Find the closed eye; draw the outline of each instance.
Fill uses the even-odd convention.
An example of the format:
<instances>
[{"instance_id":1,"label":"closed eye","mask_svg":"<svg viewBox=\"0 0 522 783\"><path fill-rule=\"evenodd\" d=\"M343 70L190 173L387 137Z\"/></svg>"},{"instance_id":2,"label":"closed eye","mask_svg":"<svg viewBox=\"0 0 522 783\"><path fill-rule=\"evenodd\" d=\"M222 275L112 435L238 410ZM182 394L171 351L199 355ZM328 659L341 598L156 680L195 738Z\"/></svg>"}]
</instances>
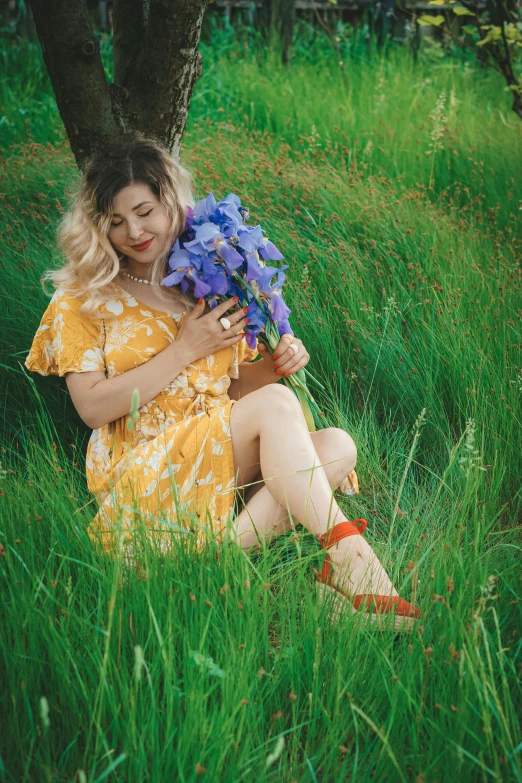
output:
<instances>
[{"instance_id":1,"label":"closed eye","mask_svg":"<svg viewBox=\"0 0 522 783\"><path fill-rule=\"evenodd\" d=\"M155 208L151 208L148 212L142 215L137 215L140 217L145 217L149 215L153 210ZM123 222L122 220L120 223L111 223L111 226L116 227L120 226Z\"/></svg>"}]
</instances>

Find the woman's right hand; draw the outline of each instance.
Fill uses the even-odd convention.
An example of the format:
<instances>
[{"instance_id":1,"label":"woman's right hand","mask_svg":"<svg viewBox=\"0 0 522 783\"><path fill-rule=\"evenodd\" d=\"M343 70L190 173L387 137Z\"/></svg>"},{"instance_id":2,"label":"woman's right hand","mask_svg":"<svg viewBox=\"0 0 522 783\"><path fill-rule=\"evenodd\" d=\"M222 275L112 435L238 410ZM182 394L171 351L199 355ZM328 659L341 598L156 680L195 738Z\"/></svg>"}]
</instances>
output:
<instances>
[{"instance_id":1,"label":"woman's right hand","mask_svg":"<svg viewBox=\"0 0 522 783\"><path fill-rule=\"evenodd\" d=\"M231 298L219 304L207 314L203 315L205 308L205 301L198 305L184 318L179 330L176 342L182 341L191 362L215 353L239 342L244 336L243 330L247 322L243 308L226 316L232 325L230 329L225 330L219 319L225 315L236 303Z\"/></svg>"}]
</instances>

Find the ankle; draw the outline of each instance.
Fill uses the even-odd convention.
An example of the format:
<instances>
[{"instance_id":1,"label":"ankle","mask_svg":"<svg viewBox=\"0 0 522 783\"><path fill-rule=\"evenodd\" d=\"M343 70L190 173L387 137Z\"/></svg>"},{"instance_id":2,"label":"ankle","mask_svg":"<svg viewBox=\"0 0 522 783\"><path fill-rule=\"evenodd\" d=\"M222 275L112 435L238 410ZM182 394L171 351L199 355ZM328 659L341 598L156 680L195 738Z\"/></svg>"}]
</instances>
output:
<instances>
[{"instance_id":1,"label":"ankle","mask_svg":"<svg viewBox=\"0 0 522 783\"><path fill-rule=\"evenodd\" d=\"M343 540L354 535L358 535L366 528L366 520L354 520L354 522L344 519L340 522L335 524L323 533L318 535L317 537L322 548L329 549ZM353 522L359 523L363 523L359 527Z\"/></svg>"},{"instance_id":2,"label":"ankle","mask_svg":"<svg viewBox=\"0 0 522 783\"><path fill-rule=\"evenodd\" d=\"M333 562L335 562L339 565L348 565L358 559L366 559L368 555L369 545L361 536L351 536L336 543L328 550L328 554Z\"/></svg>"}]
</instances>

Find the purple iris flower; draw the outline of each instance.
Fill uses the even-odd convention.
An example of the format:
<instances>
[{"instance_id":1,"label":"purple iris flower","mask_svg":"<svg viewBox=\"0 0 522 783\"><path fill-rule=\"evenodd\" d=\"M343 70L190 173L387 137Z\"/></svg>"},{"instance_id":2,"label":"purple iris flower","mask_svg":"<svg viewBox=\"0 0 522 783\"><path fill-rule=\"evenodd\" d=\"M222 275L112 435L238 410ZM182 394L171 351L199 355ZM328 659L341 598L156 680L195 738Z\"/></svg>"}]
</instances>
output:
<instances>
[{"instance_id":1,"label":"purple iris flower","mask_svg":"<svg viewBox=\"0 0 522 783\"><path fill-rule=\"evenodd\" d=\"M228 293L231 298L238 296L239 302L248 301L250 295L246 292L235 282L232 279L229 284L229 288Z\"/></svg>"},{"instance_id":2,"label":"purple iris flower","mask_svg":"<svg viewBox=\"0 0 522 783\"><path fill-rule=\"evenodd\" d=\"M287 306L282 297L281 290L282 285L286 277L283 271L289 267L286 265L277 270L277 280L271 290L271 301L273 314L276 321L286 320L291 311Z\"/></svg>"},{"instance_id":3,"label":"purple iris flower","mask_svg":"<svg viewBox=\"0 0 522 783\"><path fill-rule=\"evenodd\" d=\"M276 289L272 291L271 301L273 310L273 315L275 320L278 321L283 320L287 318L291 311L287 306L282 297L279 290Z\"/></svg>"},{"instance_id":4,"label":"purple iris flower","mask_svg":"<svg viewBox=\"0 0 522 783\"><path fill-rule=\"evenodd\" d=\"M222 217L221 224L223 235L227 238L236 234L239 227L243 225L243 218L238 209L240 205L240 199L236 195L231 193L217 204L216 211Z\"/></svg>"},{"instance_id":5,"label":"purple iris flower","mask_svg":"<svg viewBox=\"0 0 522 783\"><path fill-rule=\"evenodd\" d=\"M237 208L241 205L241 201L239 197L235 194L229 193L226 197L217 204L217 208L222 208L223 205L231 204Z\"/></svg>"},{"instance_id":6,"label":"purple iris flower","mask_svg":"<svg viewBox=\"0 0 522 783\"><path fill-rule=\"evenodd\" d=\"M262 244L259 246L258 251L262 258L266 260L283 260L284 257L272 242L266 239L264 239Z\"/></svg>"},{"instance_id":7,"label":"purple iris flower","mask_svg":"<svg viewBox=\"0 0 522 783\"><path fill-rule=\"evenodd\" d=\"M266 261L278 261L284 258L276 246L264 236L260 225L250 226L246 224L249 212L237 195L230 193L218 203L212 192L197 202L193 208L188 206L186 221L183 231L172 246L168 260L169 273L161 283L167 286L179 285L184 294L191 290L196 298L205 297L212 310L224 298L238 296L241 303L248 308L249 323L245 329L246 340L250 348L255 348L257 336L264 331L269 320L281 333L293 333L288 320L290 310L285 303L281 291L288 265L281 268L267 265ZM276 280L272 286L272 280L276 274Z\"/></svg>"},{"instance_id":8,"label":"purple iris flower","mask_svg":"<svg viewBox=\"0 0 522 783\"><path fill-rule=\"evenodd\" d=\"M195 227L195 232L196 238L192 241L185 243L185 247L193 253L197 255L202 255L214 250L220 254L230 270L237 269L244 261L243 257L233 248L226 241L218 226L210 223L206 223Z\"/></svg>"},{"instance_id":9,"label":"purple iris flower","mask_svg":"<svg viewBox=\"0 0 522 783\"><path fill-rule=\"evenodd\" d=\"M229 280L224 270L221 270L215 267L214 273L208 276L205 276L205 281L210 285L212 294L226 295L229 288Z\"/></svg>"},{"instance_id":10,"label":"purple iris flower","mask_svg":"<svg viewBox=\"0 0 522 783\"><path fill-rule=\"evenodd\" d=\"M254 227L246 226L239 228L237 232L238 236L238 242L241 248L246 252L251 252L255 249L264 260L283 260L284 257L272 242L265 238L262 234L261 225Z\"/></svg>"},{"instance_id":11,"label":"purple iris flower","mask_svg":"<svg viewBox=\"0 0 522 783\"><path fill-rule=\"evenodd\" d=\"M249 226L242 226L237 232L239 246L246 252L252 252L258 248L263 241L261 226L259 225L255 227Z\"/></svg>"},{"instance_id":12,"label":"purple iris flower","mask_svg":"<svg viewBox=\"0 0 522 783\"><path fill-rule=\"evenodd\" d=\"M294 335L295 334L288 320L283 320L278 322L278 326L279 334L281 335L286 334L290 334Z\"/></svg>"},{"instance_id":13,"label":"purple iris flower","mask_svg":"<svg viewBox=\"0 0 522 783\"><path fill-rule=\"evenodd\" d=\"M246 281L249 282L253 280L257 280L261 277L262 273L262 268L259 262L258 256L255 250L252 252L245 252L245 256L247 267L245 278Z\"/></svg>"},{"instance_id":14,"label":"purple iris flower","mask_svg":"<svg viewBox=\"0 0 522 783\"><path fill-rule=\"evenodd\" d=\"M215 211L216 207L216 202L213 194L209 193L206 198L199 201L194 205L193 212L194 223L199 223L203 221L208 221Z\"/></svg>"},{"instance_id":15,"label":"purple iris flower","mask_svg":"<svg viewBox=\"0 0 522 783\"><path fill-rule=\"evenodd\" d=\"M256 301L252 299L248 306L247 316L249 320L248 324L245 329L245 339L250 348L255 348L256 344L256 339L259 334L265 327L267 319L267 313L260 307Z\"/></svg>"},{"instance_id":16,"label":"purple iris flower","mask_svg":"<svg viewBox=\"0 0 522 783\"><path fill-rule=\"evenodd\" d=\"M194 264L195 263L199 263L186 249L180 249L172 253L169 259L169 267L173 272L161 281L162 285L169 286L178 285Z\"/></svg>"},{"instance_id":17,"label":"purple iris flower","mask_svg":"<svg viewBox=\"0 0 522 783\"><path fill-rule=\"evenodd\" d=\"M193 224L195 219L194 216L194 211L192 207L188 205L187 210L186 222L185 223L184 232L190 230Z\"/></svg>"},{"instance_id":18,"label":"purple iris flower","mask_svg":"<svg viewBox=\"0 0 522 783\"><path fill-rule=\"evenodd\" d=\"M266 266L262 268L261 274L257 282L258 287L260 292L267 295L271 295L272 289L270 282L274 276L278 271L277 267Z\"/></svg>"},{"instance_id":19,"label":"purple iris flower","mask_svg":"<svg viewBox=\"0 0 522 783\"><path fill-rule=\"evenodd\" d=\"M187 278L194 284L194 296L199 299L199 298L203 297L211 291L211 286L199 277L198 271L193 267L186 272L185 281Z\"/></svg>"}]
</instances>

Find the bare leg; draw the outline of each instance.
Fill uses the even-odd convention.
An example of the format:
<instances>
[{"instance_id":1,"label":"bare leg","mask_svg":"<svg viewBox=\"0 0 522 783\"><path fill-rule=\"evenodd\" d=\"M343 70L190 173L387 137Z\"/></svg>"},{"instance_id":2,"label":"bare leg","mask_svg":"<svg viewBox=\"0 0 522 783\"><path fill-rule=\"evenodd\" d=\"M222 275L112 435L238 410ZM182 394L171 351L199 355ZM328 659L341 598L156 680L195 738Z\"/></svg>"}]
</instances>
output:
<instances>
[{"instance_id":1,"label":"bare leg","mask_svg":"<svg viewBox=\"0 0 522 783\"><path fill-rule=\"evenodd\" d=\"M283 385L273 384L251 393L236 402L231 412L230 423L238 486L249 484L254 478L260 465L266 488L279 505L288 509L294 520L300 522L317 537L346 518L334 498L326 473L322 468L299 403L294 394ZM369 544L362 536L354 535L339 542L328 551L334 566L332 581L352 593L379 593L385 595L397 595L386 573ZM245 509L250 510L248 502Z\"/></svg>"},{"instance_id":2,"label":"bare leg","mask_svg":"<svg viewBox=\"0 0 522 783\"><path fill-rule=\"evenodd\" d=\"M262 475L260 470L254 479L254 483L244 491L244 507L235 520L236 534L243 548L247 549L264 539L270 539L293 528L287 509L280 505L264 484ZM332 490L336 489L342 481L355 467L357 452L355 444L346 431L335 428L330 428L309 433L318 457L318 462L322 465Z\"/></svg>"}]
</instances>

